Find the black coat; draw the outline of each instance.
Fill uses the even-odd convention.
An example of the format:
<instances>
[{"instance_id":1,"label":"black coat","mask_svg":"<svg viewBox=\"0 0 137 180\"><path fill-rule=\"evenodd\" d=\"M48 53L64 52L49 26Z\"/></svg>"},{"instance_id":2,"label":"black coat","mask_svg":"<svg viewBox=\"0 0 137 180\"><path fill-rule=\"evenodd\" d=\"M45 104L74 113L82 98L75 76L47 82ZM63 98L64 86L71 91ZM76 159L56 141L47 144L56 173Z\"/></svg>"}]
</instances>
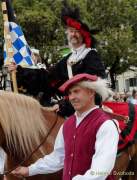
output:
<instances>
[{"instance_id":1,"label":"black coat","mask_svg":"<svg viewBox=\"0 0 137 180\"><path fill-rule=\"evenodd\" d=\"M18 65L17 72L17 82L19 87L21 87L21 86L26 89L28 94L35 96L37 96L39 92L43 92L43 97L42 101L43 106L45 101L50 102L50 97L54 96L54 94L56 94L60 95L60 92L58 91L58 87L64 83L68 78L67 65L67 61L71 53L65 57L54 66L46 70L44 69L38 69L22 68ZM73 64L72 70L74 75L81 73L88 73L94 75L96 75L100 77L105 78L105 69L103 64L98 54L95 50L91 50L85 57L85 58L80 61L74 65Z\"/></svg>"},{"instance_id":2,"label":"black coat","mask_svg":"<svg viewBox=\"0 0 137 180\"><path fill-rule=\"evenodd\" d=\"M72 68L73 74L74 75L82 73L86 73L99 76L100 77L105 78L105 71L104 66L98 54L95 50L91 50L86 56L85 58L74 65L73 66ZM70 54L64 58L59 62L57 63L55 71L56 71L56 74L59 79L64 80L64 79L66 80L68 79L67 66L67 62L66 64L68 57L72 54Z\"/></svg>"}]
</instances>

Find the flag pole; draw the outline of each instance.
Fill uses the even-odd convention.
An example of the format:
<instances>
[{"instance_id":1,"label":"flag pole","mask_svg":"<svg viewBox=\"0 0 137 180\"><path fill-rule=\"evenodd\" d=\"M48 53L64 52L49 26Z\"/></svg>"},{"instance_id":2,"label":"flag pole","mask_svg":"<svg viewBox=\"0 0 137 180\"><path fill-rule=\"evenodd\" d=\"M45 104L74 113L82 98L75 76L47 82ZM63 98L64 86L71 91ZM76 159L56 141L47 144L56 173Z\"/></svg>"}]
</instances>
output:
<instances>
[{"instance_id":1,"label":"flag pole","mask_svg":"<svg viewBox=\"0 0 137 180\"><path fill-rule=\"evenodd\" d=\"M11 63L12 61L13 63L13 57L14 53L12 45L11 36L10 37L9 22L8 18L7 9L6 0L2 0L2 11L3 15L4 27L4 36L6 48L7 56L7 65ZM12 71L11 73L11 77L13 85L13 91L16 93L18 93L18 90L16 78L16 71Z\"/></svg>"}]
</instances>

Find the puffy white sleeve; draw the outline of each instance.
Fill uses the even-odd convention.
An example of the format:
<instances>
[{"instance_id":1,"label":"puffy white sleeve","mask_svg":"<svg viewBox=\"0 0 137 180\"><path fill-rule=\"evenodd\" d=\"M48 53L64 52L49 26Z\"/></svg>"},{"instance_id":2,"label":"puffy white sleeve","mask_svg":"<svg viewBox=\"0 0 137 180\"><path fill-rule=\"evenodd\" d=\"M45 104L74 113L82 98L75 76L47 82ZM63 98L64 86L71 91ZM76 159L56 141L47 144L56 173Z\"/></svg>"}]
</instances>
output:
<instances>
[{"instance_id":1,"label":"puffy white sleeve","mask_svg":"<svg viewBox=\"0 0 137 180\"><path fill-rule=\"evenodd\" d=\"M93 155L92 162L90 169L83 175L79 175L75 176L72 180L105 180L106 178L111 172L114 166L116 158L118 143L119 138L119 134L116 126L112 120L107 120L109 121L104 122L101 126L97 133L96 137L95 150L95 154Z\"/></svg>"}]
</instances>

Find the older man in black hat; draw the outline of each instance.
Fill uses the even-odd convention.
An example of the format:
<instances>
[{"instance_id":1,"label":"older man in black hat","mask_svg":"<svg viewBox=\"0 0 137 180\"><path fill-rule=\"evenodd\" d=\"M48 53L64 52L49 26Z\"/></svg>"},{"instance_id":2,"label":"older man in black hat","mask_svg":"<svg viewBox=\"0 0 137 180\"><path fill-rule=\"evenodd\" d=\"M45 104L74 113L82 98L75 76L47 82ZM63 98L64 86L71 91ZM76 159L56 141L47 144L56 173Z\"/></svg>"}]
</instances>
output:
<instances>
[{"instance_id":1,"label":"older man in black hat","mask_svg":"<svg viewBox=\"0 0 137 180\"><path fill-rule=\"evenodd\" d=\"M105 71L103 63L101 61L97 51L95 48L95 41L91 33L96 33L89 30L88 26L80 21L79 14L76 9L65 8L62 12L62 19L66 27L66 32L69 45L71 49L71 53L66 56L53 67L48 69L41 69L37 70L35 69L21 68L19 65L17 68L17 76L18 86L22 86L26 89L29 94L36 96L39 92L43 92L42 103L44 105L48 105L44 102L50 102L50 98L55 94L59 94L57 90L59 86L63 84L63 83L74 75L81 73L88 73L94 75L96 75L100 77L105 78ZM60 107L62 116L67 116L73 113L72 107L65 109L67 103L67 108L69 103L66 100L65 103L61 103ZM12 64L9 66L9 70L15 70L16 66Z\"/></svg>"}]
</instances>

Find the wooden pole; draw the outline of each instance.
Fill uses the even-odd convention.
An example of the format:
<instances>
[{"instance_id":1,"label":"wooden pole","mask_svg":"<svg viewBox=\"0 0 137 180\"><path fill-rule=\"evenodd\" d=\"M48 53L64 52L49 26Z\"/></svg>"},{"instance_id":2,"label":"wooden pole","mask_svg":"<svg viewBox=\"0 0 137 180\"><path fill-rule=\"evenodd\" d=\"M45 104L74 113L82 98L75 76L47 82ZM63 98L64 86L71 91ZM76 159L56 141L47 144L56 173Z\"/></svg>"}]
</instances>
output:
<instances>
[{"instance_id":1,"label":"wooden pole","mask_svg":"<svg viewBox=\"0 0 137 180\"><path fill-rule=\"evenodd\" d=\"M4 65L9 65L12 61L13 63L13 58L14 52L13 50L11 37L9 27L9 22L8 18L7 9L6 0L3 0L2 3L3 20L4 22L4 36L6 48L7 58L7 63ZM13 84L13 90L15 93L19 93L18 92L16 77L16 72L14 71L11 72L11 77Z\"/></svg>"}]
</instances>

